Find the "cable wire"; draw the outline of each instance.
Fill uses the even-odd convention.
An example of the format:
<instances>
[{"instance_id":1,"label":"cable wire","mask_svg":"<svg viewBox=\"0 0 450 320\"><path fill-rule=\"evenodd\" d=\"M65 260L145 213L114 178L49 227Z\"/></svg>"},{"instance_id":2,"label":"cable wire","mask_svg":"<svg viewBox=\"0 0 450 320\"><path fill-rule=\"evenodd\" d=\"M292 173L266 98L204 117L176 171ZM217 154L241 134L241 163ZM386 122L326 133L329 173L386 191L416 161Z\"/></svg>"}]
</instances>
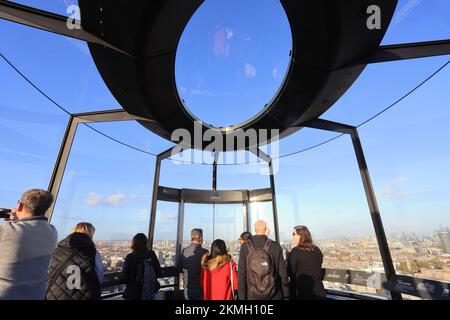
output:
<instances>
[{"instance_id":1,"label":"cable wire","mask_svg":"<svg viewBox=\"0 0 450 320\"><path fill-rule=\"evenodd\" d=\"M428 82L443 70L450 62L449 60L420 83L397 100L373 116L356 126L358 128L380 116L398 104L416 91ZM49 96L32 81L26 76L8 59L0 52L0 57L18 74L28 83L43 96L57 107L68 115L72 116L73 114L59 104ZM128 148L142 153L156 157L157 154L138 148L114 138L95 128L85 123L84 125L102 136ZM290 153L276 157L273 157L272 160L280 159L306 152L324 145L333 141L345 135L344 133L322 142L306 148ZM186 164L203 165L212 165L212 164L203 162L199 163L169 158L172 161ZM229 164L216 164L219 166L246 165L262 163L258 161L256 162L237 163Z\"/></svg>"}]
</instances>

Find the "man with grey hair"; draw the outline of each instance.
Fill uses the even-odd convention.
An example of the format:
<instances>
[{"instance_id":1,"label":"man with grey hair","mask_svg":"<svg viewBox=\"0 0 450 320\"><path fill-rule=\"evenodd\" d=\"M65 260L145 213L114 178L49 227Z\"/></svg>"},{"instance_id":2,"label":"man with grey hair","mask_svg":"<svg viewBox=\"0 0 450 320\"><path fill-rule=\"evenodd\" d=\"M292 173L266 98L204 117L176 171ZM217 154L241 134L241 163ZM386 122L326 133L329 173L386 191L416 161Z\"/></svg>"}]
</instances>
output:
<instances>
[{"instance_id":1,"label":"man with grey hair","mask_svg":"<svg viewBox=\"0 0 450 320\"><path fill-rule=\"evenodd\" d=\"M184 290L184 296L186 300L202 300L202 290L200 284L201 264L201 260L204 255L208 253L208 250L202 248L203 238L203 233L202 229L194 228L191 232L191 244L182 250L179 265L178 267L180 272L183 272Z\"/></svg>"},{"instance_id":2,"label":"man with grey hair","mask_svg":"<svg viewBox=\"0 0 450 320\"><path fill-rule=\"evenodd\" d=\"M24 193L18 203L17 209L11 209L10 217L0 227L0 300L44 300L48 276L48 270L52 254L57 242L57 231L48 221L45 215L55 198L45 190L33 189Z\"/></svg>"}]
</instances>

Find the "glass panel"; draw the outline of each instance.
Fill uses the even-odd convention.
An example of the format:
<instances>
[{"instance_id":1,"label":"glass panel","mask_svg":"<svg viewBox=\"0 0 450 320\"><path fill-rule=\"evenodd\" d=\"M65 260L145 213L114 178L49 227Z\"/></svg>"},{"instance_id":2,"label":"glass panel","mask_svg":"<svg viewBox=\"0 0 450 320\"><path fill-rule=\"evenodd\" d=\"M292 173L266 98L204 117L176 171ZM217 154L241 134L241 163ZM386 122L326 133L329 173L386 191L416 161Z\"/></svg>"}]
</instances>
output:
<instances>
[{"instance_id":1,"label":"glass panel","mask_svg":"<svg viewBox=\"0 0 450 320\"><path fill-rule=\"evenodd\" d=\"M239 256L239 251L240 247L238 239L239 239L241 233L244 232L244 218L245 206L240 204L234 204L224 205L215 205L215 228L214 239L221 239L225 241L227 245L227 250L232 256L234 261L238 264Z\"/></svg>"},{"instance_id":2,"label":"glass panel","mask_svg":"<svg viewBox=\"0 0 450 320\"><path fill-rule=\"evenodd\" d=\"M175 266L176 260L176 245L178 221L178 203L158 201L155 223L155 231L154 235L153 248L159 260L162 267L171 267ZM159 279L161 286L169 286L175 284L175 278L171 277ZM174 290L174 287L160 289L163 290Z\"/></svg>"},{"instance_id":3,"label":"glass panel","mask_svg":"<svg viewBox=\"0 0 450 320\"><path fill-rule=\"evenodd\" d=\"M158 201L155 223L155 230L153 244L153 249L158 257L162 267L167 267L174 266L176 255L176 246L178 222L178 203Z\"/></svg>"},{"instance_id":4,"label":"glass panel","mask_svg":"<svg viewBox=\"0 0 450 320\"><path fill-rule=\"evenodd\" d=\"M205 1L189 22L180 40L177 51L175 70L178 92L188 110L201 120L214 126L225 127L243 122L251 118L261 111L274 97L282 84L289 66L292 37L288 20L281 3L269 0L251 0L247 1L230 0L226 1Z\"/></svg>"},{"instance_id":5,"label":"glass panel","mask_svg":"<svg viewBox=\"0 0 450 320\"><path fill-rule=\"evenodd\" d=\"M310 128L302 128L302 129L267 146L262 146L260 149L269 155L274 159L274 164L278 164L277 160L280 156L284 157L303 150L306 151L318 145L336 137L341 134L333 132L312 129Z\"/></svg>"},{"instance_id":6,"label":"glass panel","mask_svg":"<svg viewBox=\"0 0 450 320\"><path fill-rule=\"evenodd\" d=\"M265 161L257 164L239 165L221 165L217 166L217 188L221 190L237 190L248 189L246 190L255 189L270 188L270 182L269 175L267 175L268 169L268 165Z\"/></svg>"},{"instance_id":7,"label":"glass panel","mask_svg":"<svg viewBox=\"0 0 450 320\"><path fill-rule=\"evenodd\" d=\"M72 5L78 6L78 0L44 0L46 1L38 0L14 0L10 2L18 3L24 5L54 13L66 16L71 16L72 18L73 12ZM75 19L80 19L79 15Z\"/></svg>"},{"instance_id":8,"label":"glass panel","mask_svg":"<svg viewBox=\"0 0 450 320\"><path fill-rule=\"evenodd\" d=\"M393 259L398 273L421 278L450 282L450 240L447 231L450 226L448 213L450 212L450 171L449 167L450 151L448 144L450 137L450 128L448 124L450 117L448 84L450 80L450 69L446 68L410 99L406 99L400 104L385 114L382 118L376 119L360 128L360 134L365 150L368 165L370 169Z\"/></svg>"},{"instance_id":9,"label":"glass panel","mask_svg":"<svg viewBox=\"0 0 450 320\"><path fill-rule=\"evenodd\" d=\"M393 62L368 65L359 78L339 101L320 117L329 120L348 124L356 126L388 107L420 84L448 61L450 56L446 56L399 61ZM416 92L407 98L412 99L416 96Z\"/></svg>"},{"instance_id":10,"label":"glass panel","mask_svg":"<svg viewBox=\"0 0 450 320\"><path fill-rule=\"evenodd\" d=\"M162 138L146 128L136 121L120 121L116 122L92 123L88 125L111 137L112 138L148 153L158 154L172 147L174 144L167 140Z\"/></svg>"},{"instance_id":11,"label":"glass panel","mask_svg":"<svg viewBox=\"0 0 450 320\"><path fill-rule=\"evenodd\" d=\"M95 240L99 251L102 257L106 272L120 271L127 254L131 252L131 239L137 233L148 233L150 211L149 207L152 189L153 162L149 161L149 157L107 139L83 125L79 125L65 172L51 223L58 229L59 240L66 237L77 223L84 221L92 223L96 227ZM112 291L108 289L105 293Z\"/></svg>"},{"instance_id":12,"label":"glass panel","mask_svg":"<svg viewBox=\"0 0 450 320\"><path fill-rule=\"evenodd\" d=\"M193 164L185 163L169 159L162 161L161 168L160 185L168 187L178 188L203 189L212 190L212 181L213 169L212 165Z\"/></svg>"},{"instance_id":13,"label":"glass panel","mask_svg":"<svg viewBox=\"0 0 450 320\"><path fill-rule=\"evenodd\" d=\"M450 22L449 18L450 10L450 3L446 0L435 0L431 1L417 0L399 0L393 19L383 40L382 44L392 44L450 39Z\"/></svg>"},{"instance_id":14,"label":"glass panel","mask_svg":"<svg viewBox=\"0 0 450 320\"><path fill-rule=\"evenodd\" d=\"M16 207L18 200L24 191L33 188L47 189L61 142L63 138L69 117L40 96L35 91L31 90L29 85L14 72L11 67L0 59L0 86L1 90L0 113L0 178L2 182L0 189L0 207ZM1 218L0 224L4 222Z\"/></svg>"},{"instance_id":15,"label":"glass panel","mask_svg":"<svg viewBox=\"0 0 450 320\"><path fill-rule=\"evenodd\" d=\"M292 230L295 225L302 224L307 226L310 230L314 240L324 254L323 268L361 271L365 271L370 274L377 274L384 273L381 257L379 252L363 187L352 144L349 137L345 137L298 155L281 159L280 164L280 169L275 179L277 187L277 203L281 243L284 248L290 250L292 246ZM349 286L334 283L330 287L334 289L387 296L386 292L380 289L357 286Z\"/></svg>"},{"instance_id":16,"label":"glass panel","mask_svg":"<svg viewBox=\"0 0 450 320\"><path fill-rule=\"evenodd\" d=\"M269 236L272 240L276 240L275 233L275 229L273 217L273 207L272 202L250 202L250 210L249 214L250 216L250 220L249 231L253 234L255 233L254 226L255 222L259 220L263 220L267 222L269 226L270 232Z\"/></svg>"},{"instance_id":17,"label":"glass panel","mask_svg":"<svg viewBox=\"0 0 450 320\"><path fill-rule=\"evenodd\" d=\"M189 245L191 241L190 233L193 228L201 228L203 231L203 243L202 247L209 251L211 247L211 244L214 239L214 224L213 209L213 205L207 204L196 204L186 203L184 213L183 240L182 248L183 248Z\"/></svg>"},{"instance_id":18,"label":"glass panel","mask_svg":"<svg viewBox=\"0 0 450 320\"><path fill-rule=\"evenodd\" d=\"M55 101L72 113L114 109L122 108L107 88L98 72L87 45L85 42L3 20L0 20L0 37L2 41L2 53L26 76Z\"/></svg>"}]
</instances>

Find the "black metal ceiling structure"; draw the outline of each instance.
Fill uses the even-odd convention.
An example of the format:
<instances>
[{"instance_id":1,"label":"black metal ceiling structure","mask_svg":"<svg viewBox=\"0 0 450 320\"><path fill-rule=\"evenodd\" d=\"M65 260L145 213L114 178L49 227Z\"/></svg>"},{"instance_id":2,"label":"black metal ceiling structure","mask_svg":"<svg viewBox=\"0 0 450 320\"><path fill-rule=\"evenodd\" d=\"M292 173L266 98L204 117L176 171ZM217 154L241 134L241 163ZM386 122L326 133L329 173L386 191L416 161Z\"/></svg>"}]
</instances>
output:
<instances>
[{"instance_id":1,"label":"black metal ceiling structure","mask_svg":"<svg viewBox=\"0 0 450 320\"><path fill-rule=\"evenodd\" d=\"M236 143L223 146L222 151L234 151L239 148L253 148L266 144L272 140L282 138L301 129L303 124L318 118L334 104L352 85L368 63L372 63L446 54L450 53L450 40L386 46L380 46L396 7L398 1L388 0L363 1L359 0L311 0L307 1L281 0L291 27L293 44L290 66L284 83L272 103L251 119L241 124L226 128L214 128L202 122L202 132L210 128L224 137L239 129L269 129L267 138L261 137L256 146L247 140L243 146ZM95 63L108 88L127 112L153 121L140 121L142 125L169 141L173 131L180 128L186 129L194 136L194 123L197 119L185 108L177 90L175 79L175 60L178 43L187 24L201 4L203 0L183 1L172 0L150 1L123 1L79 0L82 29L68 30L65 17L2 0L0 4L0 17L23 24L87 41ZM381 24L379 29L368 28L367 21L370 15L366 9L373 5L379 6L381 14ZM199 146L193 144L186 147L202 149L208 145L208 141ZM271 137L271 129L279 129L279 135Z\"/></svg>"}]
</instances>

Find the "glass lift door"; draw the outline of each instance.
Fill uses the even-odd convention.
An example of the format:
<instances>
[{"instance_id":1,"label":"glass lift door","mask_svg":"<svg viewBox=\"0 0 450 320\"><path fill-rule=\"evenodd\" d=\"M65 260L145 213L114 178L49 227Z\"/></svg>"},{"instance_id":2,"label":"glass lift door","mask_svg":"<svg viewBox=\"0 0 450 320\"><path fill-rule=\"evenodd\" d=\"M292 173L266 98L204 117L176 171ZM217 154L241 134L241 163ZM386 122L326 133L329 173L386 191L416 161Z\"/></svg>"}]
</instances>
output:
<instances>
[{"instance_id":1,"label":"glass lift door","mask_svg":"<svg viewBox=\"0 0 450 320\"><path fill-rule=\"evenodd\" d=\"M240 249L238 241L240 234L245 231L253 231L250 224L259 219L267 220L271 229L275 227L275 217L271 203L272 195L271 189L247 190L226 190L218 191L168 188L159 186L155 211L155 222L158 227L154 229L153 238L153 248L156 252L160 246L167 246L166 250L173 259L166 265L167 259L164 260L164 267L174 267L178 265L182 249L189 245L191 241L190 235L192 228L201 228L203 232L203 247L209 251L213 240L220 239L225 240L229 252L237 263ZM177 272L173 285L182 289L183 283Z\"/></svg>"}]
</instances>

